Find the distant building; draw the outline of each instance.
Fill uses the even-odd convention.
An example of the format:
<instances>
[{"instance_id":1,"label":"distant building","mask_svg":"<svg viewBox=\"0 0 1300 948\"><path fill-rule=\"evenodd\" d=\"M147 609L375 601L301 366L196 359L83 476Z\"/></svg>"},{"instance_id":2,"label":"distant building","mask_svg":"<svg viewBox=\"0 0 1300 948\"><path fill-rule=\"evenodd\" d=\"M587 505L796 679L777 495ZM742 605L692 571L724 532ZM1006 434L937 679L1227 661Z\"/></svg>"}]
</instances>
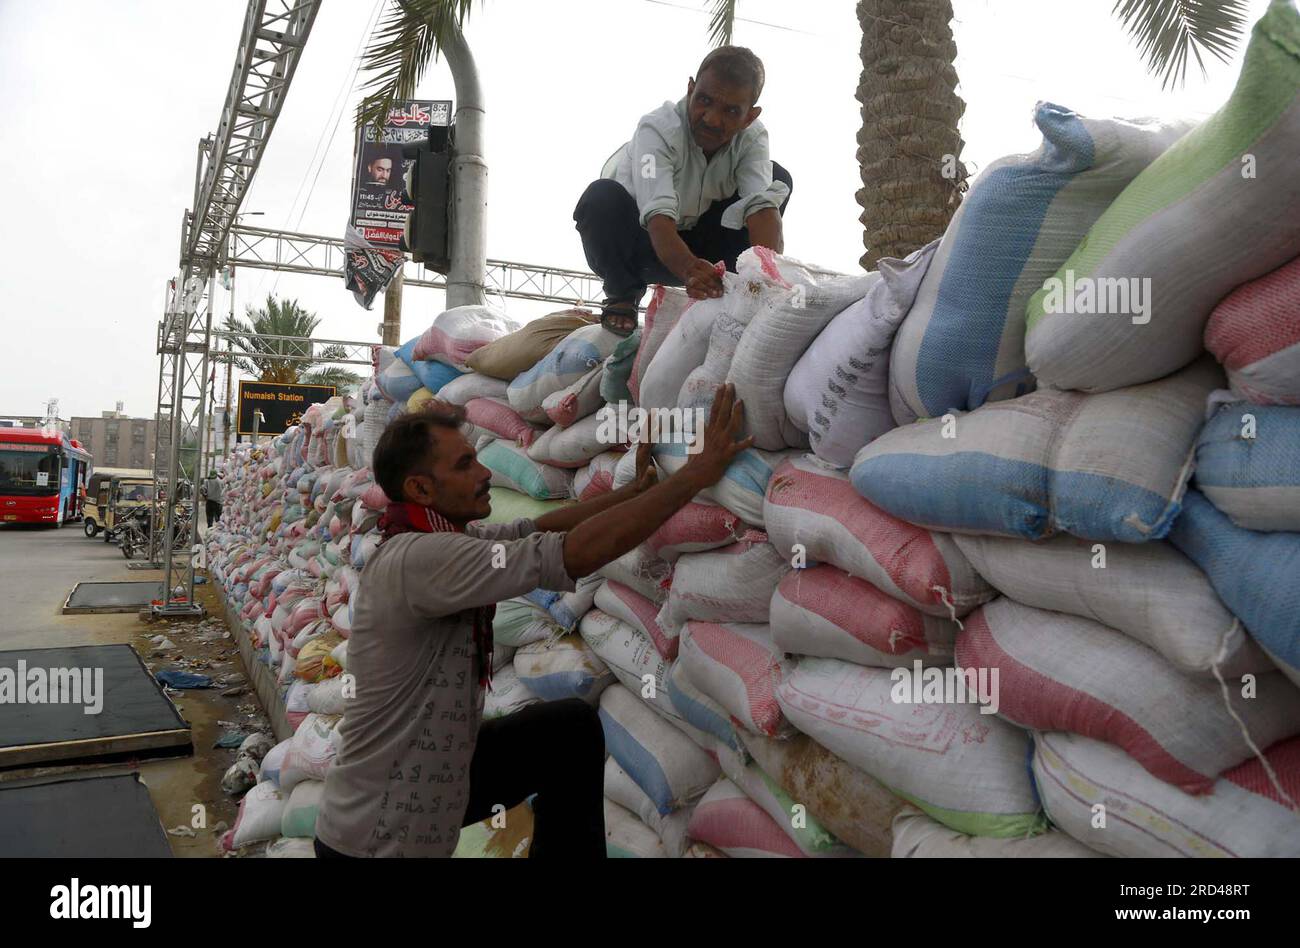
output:
<instances>
[{"instance_id":1,"label":"distant building","mask_svg":"<svg viewBox=\"0 0 1300 948\"><path fill-rule=\"evenodd\" d=\"M71 436L81 442L93 455L95 467L152 469L157 423L155 419L133 418L121 411L119 405L119 410L102 412L99 417L72 417L71 422Z\"/></svg>"},{"instance_id":2,"label":"distant building","mask_svg":"<svg viewBox=\"0 0 1300 948\"><path fill-rule=\"evenodd\" d=\"M18 422L18 427L37 428L44 426L45 416L37 416L0 414L0 427L7 426L14 422ZM72 438L71 423L65 419L57 419L58 426Z\"/></svg>"}]
</instances>

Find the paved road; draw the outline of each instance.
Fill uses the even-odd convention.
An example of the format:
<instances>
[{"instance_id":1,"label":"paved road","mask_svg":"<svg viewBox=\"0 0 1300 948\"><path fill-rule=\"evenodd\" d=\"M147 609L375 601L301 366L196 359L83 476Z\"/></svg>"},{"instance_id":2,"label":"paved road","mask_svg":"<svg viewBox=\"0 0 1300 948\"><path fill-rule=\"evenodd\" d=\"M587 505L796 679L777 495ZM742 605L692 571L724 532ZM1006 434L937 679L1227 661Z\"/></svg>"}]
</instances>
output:
<instances>
[{"instance_id":1,"label":"paved road","mask_svg":"<svg viewBox=\"0 0 1300 948\"><path fill-rule=\"evenodd\" d=\"M119 547L103 542L102 533L94 539L86 538L79 523L57 528L21 525L0 525L0 648L10 649L108 642L129 642L140 624L134 615L101 615L63 616L60 610L74 584L81 581L129 581L157 579L159 573L128 571Z\"/></svg>"},{"instance_id":2,"label":"paved road","mask_svg":"<svg viewBox=\"0 0 1300 948\"><path fill-rule=\"evenodd\" d=\"M167 632L166 623L142 623L136 614L62 615L60 610L74 584L80 581L159 581L159 571L129 571L118 546L104 543L102 537L86 538L79 523L58 528L0 525L0 649L34 648L88 644L129 643L148 660L150 652L149 636ZM213 750L212 744L224 729L219 720L237 718L233 705L248 698L224 699L213 690L189 692L176 702L193 729L194 756L168 760L146 761L134 766L106 768L104 772L138 771L147 786L165 828L190 823L194 803L203 803L211 814L210 825L221 819L233 823L233 804L219 789L220 775L233 759L233 752ZM200 830L195 838L172 838L173 851L179 856L215 856L212 832ZM0 787L6 779L22 775L0 773Z\"/></svg>"}]
</instances>

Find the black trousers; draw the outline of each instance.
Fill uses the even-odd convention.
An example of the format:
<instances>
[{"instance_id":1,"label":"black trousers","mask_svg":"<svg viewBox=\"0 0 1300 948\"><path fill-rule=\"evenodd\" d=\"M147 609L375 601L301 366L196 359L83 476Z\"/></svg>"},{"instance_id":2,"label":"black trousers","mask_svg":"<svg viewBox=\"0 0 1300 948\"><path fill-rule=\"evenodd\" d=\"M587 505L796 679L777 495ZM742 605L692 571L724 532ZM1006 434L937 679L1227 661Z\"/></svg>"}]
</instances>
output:
<instances>
[{"instance_id":1,"label":"black trousers","mask_svg":"<svg viewBox=\"0 0 1300 948\"><path fill-rule=\"evenodd\" d=\"M222 511L222 505L219 501L206 500L206 521L207 527L211 528L216 521L220 519Z\"/></svg>"},{"instance_id":2,"label":"black trousers","mask_svg":"<svg viewBox=\"0 0 1300 948\"><path fill-rule=\"evenodd\" d=\"M639 298L652 283L681 286L682 282L663 266L654 251L648 231L640 225L637 202L616 179L597 179L586 188L573 213L589 267L603 279L605 296L609 299ZM735 230L721 226L722 213L740 198L738 192L724 200L715 201L690 230L678 231L679 235L696 256L711 262L724 261L728 270L734 272L738 256L752 245L747 228ZM774 179L783 181L792 190L792 177L780 164L772 162ZM788 195L778 211L783 215L789 200Z\"/></svg>"},{"instance_id":3,"label":"black trousers","mask_svg":"<svg viewBox=\"0 0 1300 948\"><path fill-rule=\"evenodd\" d=\"M604 736L597 710L579 698L533 705L505 717L482 723L470 767L470 799L461 825L467 826L494 815L493 806L500 804L509 809L536 793L533 803L534 827L529 859L594 859L606 857L603 802ZM317 840L314 847L319 858L348 858Z\"/></svg>"}]
</instances>

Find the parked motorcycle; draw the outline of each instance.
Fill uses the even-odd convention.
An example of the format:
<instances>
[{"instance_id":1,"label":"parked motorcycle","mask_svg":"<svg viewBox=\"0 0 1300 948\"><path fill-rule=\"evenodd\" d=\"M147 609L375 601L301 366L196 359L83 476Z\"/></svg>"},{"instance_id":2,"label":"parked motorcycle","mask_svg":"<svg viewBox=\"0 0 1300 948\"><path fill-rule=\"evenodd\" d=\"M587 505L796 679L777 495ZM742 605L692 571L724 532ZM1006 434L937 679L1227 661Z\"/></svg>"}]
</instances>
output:
<instances>
[{"instance_id":1,"label":"parked motorcycle","mask_svg":"<svg viewBox=\"0 0 1300 948\"><path fill-rule=\"evenodd\" d=\"M152 508L144 507L134 511L121 522L120 526L114 528L115 536L111 537L119 542L124 558L131 559L135 557L138 550L142 555L146 554L149 548L152 526ZM188 542L190 535L192 511L188 509L176 514L174 521L173 542L174 548L179 548Z\"/></svg>"}]
</instances>

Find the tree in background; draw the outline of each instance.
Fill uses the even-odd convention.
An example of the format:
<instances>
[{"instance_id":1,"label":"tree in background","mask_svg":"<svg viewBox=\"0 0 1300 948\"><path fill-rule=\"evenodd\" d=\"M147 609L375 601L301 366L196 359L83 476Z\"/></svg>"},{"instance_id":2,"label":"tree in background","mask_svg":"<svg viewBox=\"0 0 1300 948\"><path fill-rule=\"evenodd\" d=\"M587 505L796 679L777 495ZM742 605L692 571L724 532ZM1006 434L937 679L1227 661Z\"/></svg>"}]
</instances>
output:
<instances>
[{"instance_id":1,"label":"tree in background","mask_svg":"<svg viewBox=\"0 0 1300 948\"><path fill-rule=\"evenodd\" d=\"M291 384L332 385L340 392L361 382L361 376L339 366L312 367L347 357L345 347L334 345L317 348L310 339L320 322L318 317L299 306L296 300L278 300L268 293L264 306L255 309L251 306L246 308L246 320L227 315L224 329L233 334L231 362L244 371L256 375L259 381Z\"/></svg>"},{"instance_id":2,"label":"tree in background","mask_svg":"<svg viewBox=\"0 0 1300 948\"><path fill-rule=\"evenodd\" d=\"M856 96L861 105L862 127L856 138L863 186L856 194L864 227L862 266L870 270L882 256L903 257L943 234L965 191L967 173L959 158L963 144L958 126L966 104L957 95L951 0L858 0L856 11L862 30L862 71ZM1129 31L1152 73L1163 74L1163 88L1183 82L1190 54L1204 72L1203 50L1226 62L1244 32L1248 0L1116 0L1112 11ZM413 97L417 83L455 28L461 27L475 0L394 0L369 41L362 66L373 75L357 117L362 124L379 123L397 100ZM711 0L710 37L714 45L730 44L739 0Z\"/></svg>"}]
</instances>

